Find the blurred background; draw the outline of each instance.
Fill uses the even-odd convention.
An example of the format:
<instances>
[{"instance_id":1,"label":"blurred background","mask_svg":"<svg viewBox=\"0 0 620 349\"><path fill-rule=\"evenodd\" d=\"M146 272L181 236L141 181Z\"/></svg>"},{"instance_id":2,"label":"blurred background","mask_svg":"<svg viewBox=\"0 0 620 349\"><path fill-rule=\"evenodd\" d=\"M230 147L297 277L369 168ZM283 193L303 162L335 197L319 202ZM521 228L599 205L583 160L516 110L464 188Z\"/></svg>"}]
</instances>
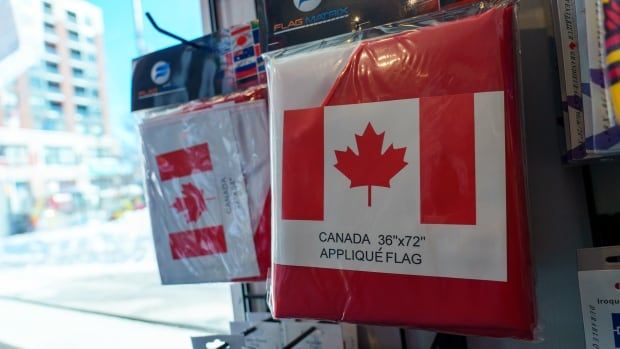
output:
<instances>
[{"instance_id":1,"label":"blurred background","mask_svg":"<svg viewBox=\"0 0 620 349\"><path fill-rule=\"evenodd\" d=\"M149 11L160 25L187 39L203 35L200 0L178 0L174 2L153 0L0 0L0 348L55 348L84 347L83 341L91 340L90 347L189 347L189 335L225 331L232 314L229 290L227 285L160 286L143 189L139 138L130 107L131 62L134 57L178 43L143 24L144 12ZM116 337L100 332L101 326L121 326L113 332Z\"/></svg>"}]
</instances>

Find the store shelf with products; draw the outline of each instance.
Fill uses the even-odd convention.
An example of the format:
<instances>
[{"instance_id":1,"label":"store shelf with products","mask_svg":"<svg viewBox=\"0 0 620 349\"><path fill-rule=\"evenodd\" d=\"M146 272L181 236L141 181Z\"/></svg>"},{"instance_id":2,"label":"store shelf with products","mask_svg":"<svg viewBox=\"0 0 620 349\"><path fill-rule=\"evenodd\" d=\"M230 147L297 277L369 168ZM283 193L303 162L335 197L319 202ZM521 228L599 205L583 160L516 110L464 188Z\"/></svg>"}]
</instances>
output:
<instances>
[{"instance_id":1,"label":"store shelf with products","mask_svg":"<svg viewBox=\"0 0 620 349\"><path fill-rule=\"evenodd\" d=\"M329 13L332 2L295 2L277 17L293 11L330 16L347 13L353 27L322 27L312 33L326 40L308 43L298 22L274 23L268 13L285 8L282 2L255 1L271 46L255 42L251 52L300 44L264 54L266 61L249 62L244 46L221 55L222 78L213 81L224 84L229 72L238 84L250 66L259 83L262 71L267 71L270 136L273 258L269 273L255 266L240 268L241 259L256 260L260 241L239 215L221 223L225 232L220 240L196 233L188 204L166 197L163 183L172 158L187 157L197 138L209 140L211 158L190 158L185 165L210 163L199 171L185 171L177 183L191 181L218 166L216 157L235 159L235 149L248 149L242 137L256 137L246 129L212 124L202 127L197 124L230 118L214 115L241 101L234 98L208 102L207 110L182 93L175 102L190 103L168 111L155 110L139 122L156 124L158 132L142 127L151 189L150 204L155 226L168 228L160 237L160 271L168 273L165 283L209 282L257 277L268 282L232 285L237 336L264 335L278 326L286 334L280 340L291 345L313 338L322 343L354 337L358 348L583 348L585 341L578 281L577 249L618 244L620 208L620 167L610 161L616 154L602 150L599 142L588 148L583 104L569 102L582 90L570 81L581 67L578 60L564 59L565 44L579 35L565 32L569 24L557 22L558 15L576 10L559 1L521 0L513 13L514 2L507 0L428 2L407 16L418 15L413 20L394 18L401 23L364 31L364 6ZM169 88L164 67L150 71L162 58L150 58L144 61L144 79L159 85L142 89L156 97ZM340 324L273 320L268 312L279 318L300 318L357 323L355 335ZM410 266L379 262L373 242L395 260L404 253ZM211 1L209 18L233 18L232 9ZM194 233L178 243L192 246L178 251L163 237L182 231ZM235 187L251 187L243 162L232 171L239 175ZM224 134L234 146L218 155L216 139ZM162 141L166 131L186 135L173 146ZM369 19L369 27L386 20L387 12ZM184 223L175 220L182 210L191 217ZM208 40L202 38L191 51L198 53ZM178 127L162 126L166 118L180 122ZM216 198L221 188L214 187L206 196ZM169 191L188 198L193 196L176 188ZM248 201L244 190L236 190L237 198ZM191 273L176 280L179 268ZM195 122L180 116L198 113ZM232 91L222 85L221 90L206 97ZM248 36L231 44L245 46ZM268 151L257 147L251 157ZM355 258L355 251L374 258ZM206 261L213 255L219 256L216 264ZM184 156L169 151L183 147ZM233 250L253 243L257 248ZM146 103L139 92L133 100ZM166 214L172 204L179 212ZM205 258L204 263L193 263L195 257ZM228 273L217 278L214 269ZM253 211L242 205L236 209Z\"/></svg>"}]
</instances>

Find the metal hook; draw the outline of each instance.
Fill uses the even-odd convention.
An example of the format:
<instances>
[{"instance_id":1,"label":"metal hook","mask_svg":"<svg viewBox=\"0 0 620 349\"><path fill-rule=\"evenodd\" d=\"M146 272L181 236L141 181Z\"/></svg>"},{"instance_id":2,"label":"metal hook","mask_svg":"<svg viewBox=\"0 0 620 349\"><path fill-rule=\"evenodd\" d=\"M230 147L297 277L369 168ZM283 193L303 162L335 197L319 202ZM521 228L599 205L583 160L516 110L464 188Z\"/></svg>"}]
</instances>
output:
<instances>
[{"instance_id":1,"label":"metal hook","mask_svg":"<svg viewBox=\"0 0 620 349\"><path fill-rule=\"evenodd\" d=\"M162 28L157 24L149 12L146 12L145 14L147 18L153 27L160 33L175 39L186 45L190 46L196 49L204 49L205 47L196 43L187 40L181 37Z\"/></svg>"}]
</instances>

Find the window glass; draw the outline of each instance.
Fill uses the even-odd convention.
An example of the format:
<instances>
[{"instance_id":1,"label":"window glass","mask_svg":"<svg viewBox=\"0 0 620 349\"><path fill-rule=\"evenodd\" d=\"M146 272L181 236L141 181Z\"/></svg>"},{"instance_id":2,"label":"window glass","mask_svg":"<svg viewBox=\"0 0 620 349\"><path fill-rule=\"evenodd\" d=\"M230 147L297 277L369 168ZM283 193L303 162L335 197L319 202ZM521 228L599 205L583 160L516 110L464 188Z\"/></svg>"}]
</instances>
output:
<instances>
[{"instance_id":1,"label":"window glass","mask_svg":"<svg viewBox=\"0 0 620 349\"><path fill-rule=\"evenodd\" d=\"M80 60L82 58L82 54L81 51L75 49L71 49L70 52L70 57L73 59Z\"/></svg>"},{"instance_id":2,"label":"window glass","mask_svg":"<svg viewBox=\"0 0 620 349\"><path fill-rule=\"evenodd\" d=\"M76 31L70 30L68 32L68 36L70 40L74 41L78 41L79 39L79 35Z\"/></svg>"},{"instance_id":3,"label":"window glass","mask_svg":"<svg viewBox=\"0 0 620 349\"><path fill-rule=\"evenodd\" d=\"M71 23L77 23L77 17L76 13L71 11L68 11L66 12L67 16L67 20Z\"/></svg>"},{"instance_id":4,"label":"window glass","mask_svg":"<svg viewBox=\"0 0 620 349\"><path fill-rule=\"evenodd\" d=\"M0 85L0 318L11 322L8 328L0 321L0 347L60 349L90 347L167 349L188 347L190 337L207 333L225 333L233 317L229 285L197 285L161 286L142 177L140 139L130 107L132 58L179 43L157 32L145 20L142 46L136 40L134 20L148 11L164 26L182 37L195 38L202 35L200 0L175 0L172 7L170 1L142 0L142 13L136 17L132 13L134 0L7 0L12 4L28 2L36 7L19 15L22 20L44 32L40 37L29 37L27 43L33 45L32 65L24 68L19 78ZM6 39L0 32L0 49Z\"/></svg>"}]
</instances>

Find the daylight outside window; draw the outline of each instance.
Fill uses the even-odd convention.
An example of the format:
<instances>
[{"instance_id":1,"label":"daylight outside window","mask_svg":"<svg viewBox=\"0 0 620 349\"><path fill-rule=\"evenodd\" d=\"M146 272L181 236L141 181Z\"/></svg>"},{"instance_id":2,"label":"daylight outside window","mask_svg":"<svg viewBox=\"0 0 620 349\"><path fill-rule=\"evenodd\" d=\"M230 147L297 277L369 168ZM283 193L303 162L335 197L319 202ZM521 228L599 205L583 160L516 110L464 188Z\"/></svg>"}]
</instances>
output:
<instances>
[{"instance_id":1,"label":"daylight outside window","mask_svg":"<svg viewBox=\"0 0 620 349\"><path fill-rule=\"evenodd\" d=\"M149 28L135 33L133 6L142 1L70 0L0 0L0 348L130 348L189 348L189 336L225 331L232 316L228 285L189 285L165 287L160 284L145 201L138 135L129 105L132 58L176 43ZM184 0L175 2L176 13L169 11L168 1L144 0L141 5L164 23L178 24L177 32L189 38L203 35L199 0Z\"/></svg>"}]
</instances>

